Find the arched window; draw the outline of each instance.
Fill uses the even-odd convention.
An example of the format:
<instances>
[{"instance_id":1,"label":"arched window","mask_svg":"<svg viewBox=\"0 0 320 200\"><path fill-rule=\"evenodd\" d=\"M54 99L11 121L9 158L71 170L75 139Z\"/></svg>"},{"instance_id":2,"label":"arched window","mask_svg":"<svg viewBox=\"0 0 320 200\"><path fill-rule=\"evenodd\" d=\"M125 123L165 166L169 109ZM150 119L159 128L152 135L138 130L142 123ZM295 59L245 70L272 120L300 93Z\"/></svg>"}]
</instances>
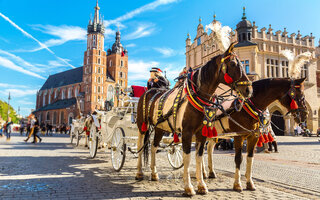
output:
<instances>
[{"instance_id":1,"label":"arched window","mask_svg":"<svg viewBox=\"0 0 320 200\"><path fill-rule=\"evenodd\" d=\"M100 93L100 86L98 86L98 93Z\"/></svg>"},{"instance_id":2,"label":"arched window","mask_svg":"<svg viewBox=\"0 0 320 200\"><path fill-rule=\"evenodd\" d=\"M123 78L123 74L124 73L120 72L120 78Z\"/></svg>"},{"instance_id":3,"label":"arched window","mask_svg":"<svg viewBox=\"0 0 320 200\"><path fill-rule=\"evenodd\" d=\"M58 89L55 90L54 98L56 99L58 96Z\"/></svg>"},{"instance_id":4,"label":"arched window","mask_svg":"<svg viewBox=\"0 0 320 200\"><path fill-rule=\"evenodd\" d=\"M52 103L51 102L51 91L48 95L48 104Z\"/></svg>"},{"instance_id":5,"label":"arched window","mask_svg":"<svg viewBox=\"0 0 320 200\"><path fill-rule=\"evenodd\" d=\"M72 96L72 88L69 88L68 91L68 98L71 98Z\"/></svg>"},{"instance_id":6,"label":"arched window","mask_svg":"<svg viewBox=\"0 0 320 200\"><path fill-rule=\"evenodd\" d=\"M246 39L246 34L244 33L242 33L242 38L244 42Z\"/></svg>"},{"instance_id":7,"label":"arched window","mask_svg":"<svg viewBox=\"0 0 320 200\"><path fill-rule=\"evenodd\" d=\"M101 80L99 76L98 78L98 82L99 84Z\"/></svg>"},{"instance_id":8,"label":"arched window","mask_svg":"<svg viewBox=\"0 0 320 200\"><path fill-rule=\"evenodd\" d=\"M98 58L98 64L100 64L100 58Z\"/></svg>"},{"instance_id":9,"label":"arched window","mask_svg":"<svg viewBox=\"0 0 320 200\"><path fill-rule=\"evenodd\" d=\"M123 60L121 60L120 65L121 63L121 67L123 67Z\"/></svg>"},{"instance_id":10,"label":"arched window","mask_svg":"<svg viewBox=\"0 0 320 200\"><path fill-rule=\"evenodd\" d=\"M50 119L50 112L47 112L46 119L48 122Z\"/></svg>"},{"instance_id":11,"label":"arched window","mask_svg":"<svg viewBox=\"0 0 320 200\"><path fill-rule=\"evenodd\" d=\"M77 97L79 93L79 88L78 86L75 90L75 97Z\"/></svg>"},{"instance_id":12,"label":"arched window","mask_svg":"<svg viewBox=\"0 0 320 200\"><path fill-rule=\"evenodd\" d=\"M248 33L248 40L251 41L251 33Z\"/></svg>"},{"instance_id":13,"label":"arched window","mask_svg":"<svg viewBox=\"0 0 320 200\"><path fill-rule=\"evenodd\" d=\"M101 51L99 49L99 55L101 55ZM100 47L100 43L99 41L99 45Z\"/></svg>"},{"instance_id":14,"label":"arched window","mask_svg":"<svg viewBox=\"0 0 320 200\"><path fill-rule=\"evenodd\" d=\"M43 106L45 106L45 96L46 96L44 92L43 97Z\"/></svg>"},{"instance_id":15,"label":"arched window","mask_svg":"<svg viewBox=\"0 0 320 200\"><path fill-rule=\"evenodd\" d=\"M62 90L61 94L61 98L62 100L65 99L65 90Z\"/></svg>"},{"instance_id":16,"label":"arched window","mask_svg":"<svg viewBox=\"0 0 320 200\"><path fill-rule=\"evenodd\" d=\"M99 68L98 66L98 72L100 75L101 70L100 66ZM100 59L99 58L99 60L100 60Z\"/></svg>"},{"instance_id":17,"label":"arched window","mask_svg":"<svg viewBox=\"0 0 320 200\"><path fill-rule=\"evenodd\" d=\"M60 116L60 124L64 123L64 113L65 112L61 111Z\"/></svg>"}]
</instances>

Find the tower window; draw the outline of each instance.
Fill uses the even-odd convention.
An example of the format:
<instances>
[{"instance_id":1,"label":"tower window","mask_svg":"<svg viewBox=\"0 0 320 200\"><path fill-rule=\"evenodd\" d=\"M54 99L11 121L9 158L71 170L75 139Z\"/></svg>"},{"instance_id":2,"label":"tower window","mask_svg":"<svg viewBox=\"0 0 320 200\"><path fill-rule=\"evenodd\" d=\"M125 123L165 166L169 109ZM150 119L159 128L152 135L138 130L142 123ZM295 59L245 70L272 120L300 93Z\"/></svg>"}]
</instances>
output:
<instances>
[{"instance_id":1,"label":"tower window","mask_svg":"<svg viewBox=\"0 0 320 200\"><path fill-rule=\"evenodd\" d=\"M98 64L100 64L100 58L98 58Z\"/></svg>"},{"instance_id":2,"label":"tower window","mask_svg":"<svg viewBox=\"0 0 320 200\"><path fill-rule=\"evenodd\" d=\"M248 40L251 41L251 33L248 33Z\"/></svg>"},{"instance_id":3,"label":"tower window","mask_svg":"<svg viewBox=\"0 0 320 200\"><path fill-rule=\"evenodd\" d=\"M242 38L244 42L246 39L246 34L244 33L242 33Z\"/></svg>"},{"instance_id":4,"label":"tower window","mask_svg":"<svg viewBox=\"0 0 320 200\"><path fill-rule=\"evenodd\" d=\"M98 78L98 82L99 84L101 80L99 76Z\"/></svg>"},{"instance_id":5,"label":"tower window","mask_svg":"<svg viewBox=\"0 0 320 200\"><path fill-rule=\"evenodd\" d=\"M111 68L112 66L112 60L110 60L109 65Z\"/></svg>"},{"instance_id":6,"label":"tower window","mask_svg":"<svg viewBox=\"0 0 320 200\"><path fill-rule=\"evenodd\" d=\"M100 75L101 70L99 66L98 68L98 72Z\"/></svg>"},{"instance_id":7,"label":"tower window","mask_svg":"<svg viewBox=\"0 0 320 200\"><path fill-rule=\"evenodd\" d=\"M120 64L121 62L121 67L123 67L123 60L121 60L121 61Z\"/></svg>"},{"instance_id":8,"label":"tower window","mask_svg":"<svg viewBox=\"0 0 320 200\"><path fill-rule=\"evenodd\" d=\"M98 86L98 93L100 93L100 86Z\"/></svg>"},{"instance_id":9,"label":"tower window","mask_svg":"<svg viewBox=\"0 0 320 200\"><path fill-rule=\"evenodd\" d=\"M123 74L124 73L120 72L120 78L123 78Z\"/></svg>"},{"instance_id":10,"label":"tower window","mask_svg":"<svg viewBox=\"0 0 320 200\"><path fill-rule=\"evenodd\" d=\"M101 55L101 51L99 49L99 55ZM100 43L99 41L99 45L100 47Z\"/></svg>"}]
</instances>

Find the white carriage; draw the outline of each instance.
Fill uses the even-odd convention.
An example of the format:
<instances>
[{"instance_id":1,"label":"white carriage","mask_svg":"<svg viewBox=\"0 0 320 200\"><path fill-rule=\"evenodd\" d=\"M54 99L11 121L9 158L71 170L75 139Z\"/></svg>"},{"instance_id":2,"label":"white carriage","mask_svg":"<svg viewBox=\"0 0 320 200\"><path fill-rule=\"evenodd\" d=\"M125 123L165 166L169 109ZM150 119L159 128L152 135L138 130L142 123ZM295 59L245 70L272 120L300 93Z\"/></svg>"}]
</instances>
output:
<instances>
[{"instance_id":1,"label":"white carriage","mask_svg":"<svg viewBox=\"0 0 320 200\"><path fill-rule=\"evenodd\" d=\"M98 143L103 143L107 148L111 150L111 159L113 168L117 171L121 170L124 164L127 150L134 154L139 151L136 146L139 132L136 124L137 104L138 106L139 97L131 97L127 96L120 103L124 106L120 107L115 107L109 111L96 111L94 115L92 115L92 121L90 129L89 141L90 157L93 158L96 156L97 150L100 144ZM181 144L174 144L171 136L164 138L162 147L166 149L169 162L175 170L183 167ZM132 90L131 94L135 93L139 86L132 86ZM132 95L135 96L142 96L140 95Z\"/></svg>"}]
</instances>

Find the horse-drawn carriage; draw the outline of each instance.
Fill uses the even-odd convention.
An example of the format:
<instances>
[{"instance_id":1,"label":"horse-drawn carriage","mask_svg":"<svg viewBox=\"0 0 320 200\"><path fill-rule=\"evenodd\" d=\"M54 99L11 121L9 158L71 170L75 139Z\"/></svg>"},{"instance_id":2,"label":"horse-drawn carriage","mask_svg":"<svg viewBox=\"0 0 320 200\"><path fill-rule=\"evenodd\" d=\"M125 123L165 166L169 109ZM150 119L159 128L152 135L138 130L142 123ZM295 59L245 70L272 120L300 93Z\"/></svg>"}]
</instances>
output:
<instances>
[{"instance_id":1,"label":"horse-drawn carriage","mask_svg":"<svg viewBox=\"0 0 320 200\"><path fill-rule=\"evenodd\" d=\"M87 118L86 118L83 116L82 115L79 119L75 119L73 120L71 126L70 135L71 145L75 139L75 143L77 147L78 146L81 139L81 138L86 136L86 130L85 125Z\"/></svg>"},{"instance_id":2,"label":"horse-drawn carriage","mask_svg":"<svg viewBox=\"0 0 320 200\"><path fill-rule=\"evenodd\" d=\"M120 100L122 105L122 106L112 108L110 111L102 111L96 110L91 116L91 127L87 128L90 131L88 144L90 152L90 157L94 158L100 145L105 145L107 149L111 149L111 159L113 168L117 171L121 170L124 164L126 156L126 152L129 151L136 156L138 150L136 146L139 132L136 124L137 106L140 96L144 93L146 89L140 86L130 86L132 87L125 92L131 93ZM172 137L168 135L169 136L164 138L162 147L167 150L168 159L173 168L178 169L183 166L182 157L181 144L175 144L172 139Z\"/></svg>"}]
</instances>

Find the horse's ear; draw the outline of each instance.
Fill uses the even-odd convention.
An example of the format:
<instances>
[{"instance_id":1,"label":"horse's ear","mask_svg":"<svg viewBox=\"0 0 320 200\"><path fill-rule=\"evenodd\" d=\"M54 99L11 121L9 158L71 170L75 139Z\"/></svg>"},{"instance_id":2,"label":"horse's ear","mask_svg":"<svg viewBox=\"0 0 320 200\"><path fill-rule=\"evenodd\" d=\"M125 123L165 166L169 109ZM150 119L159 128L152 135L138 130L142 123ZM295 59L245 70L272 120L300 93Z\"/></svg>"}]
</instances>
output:
<instances>
[{"instance_id":1,"label":"horse's ear","mask_svg":"<svg viewBox=\"0 0 320 200\"><path fill-rule=\"evenodd\" d=\"M229 47L224 54L224 57L229 56L233 51L234 47L236 43L237 42L232 42L234 43L231 43Z\"/></svg>"}]
</instances>

